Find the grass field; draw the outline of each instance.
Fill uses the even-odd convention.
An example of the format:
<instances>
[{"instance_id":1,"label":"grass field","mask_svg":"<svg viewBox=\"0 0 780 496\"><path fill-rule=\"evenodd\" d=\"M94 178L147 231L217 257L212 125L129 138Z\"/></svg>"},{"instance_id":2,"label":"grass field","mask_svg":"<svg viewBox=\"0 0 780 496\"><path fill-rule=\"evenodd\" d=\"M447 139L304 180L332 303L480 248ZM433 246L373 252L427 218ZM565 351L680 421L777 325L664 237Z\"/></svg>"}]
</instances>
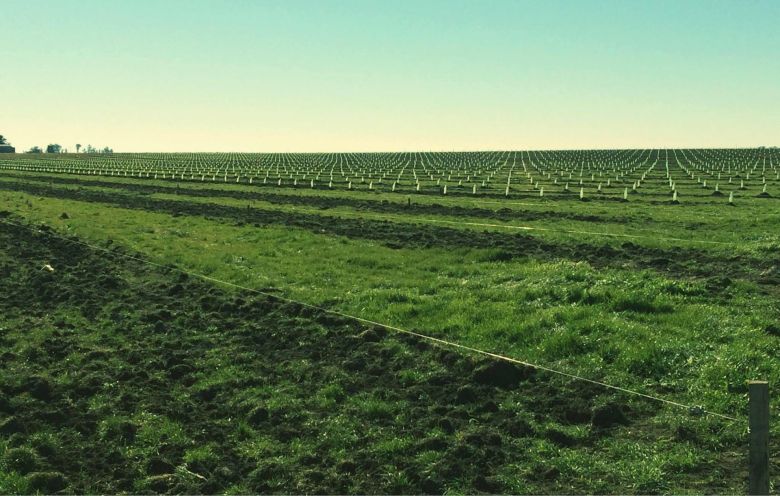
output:
<instances>
[{"instance_id":1,"label":"grass field","mask_svg":"<svg viewBox=\"0 0 780 496\"><path fill-rule=\"evenodd\" d=\"M0 158L1 336L5 349L0 386L0 492L349 492L680 493L743 492L746 485L746 379L780 381L780 153L776 149L379 154L216 154L18 155ZM252 289L507 356L737 418L726 420L526 367L511 366L265 296L183 275L172 266ZM772 465L777 475L780 431L773 416ZM144 258L169 268L141 264L122 255Z\"/></svg>"}]
</instances>

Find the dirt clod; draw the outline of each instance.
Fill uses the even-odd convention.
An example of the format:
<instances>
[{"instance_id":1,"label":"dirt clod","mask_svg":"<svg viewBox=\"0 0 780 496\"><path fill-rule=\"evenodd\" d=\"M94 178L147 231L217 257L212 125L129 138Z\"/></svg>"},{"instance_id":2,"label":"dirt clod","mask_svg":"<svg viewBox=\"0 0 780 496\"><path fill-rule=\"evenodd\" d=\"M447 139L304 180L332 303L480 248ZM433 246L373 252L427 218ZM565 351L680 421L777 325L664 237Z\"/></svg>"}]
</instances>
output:
<instances>
[{"instance_id":1,"label":"dirt clod","mask_svg":"<svg viewBox=\"0 0 780 496\"><path fill-rule=\"evenodd\" d=\"M443 488L441 482L432 478L425 478L421 483L421 487L423 494L430 495L437 495L443 493Z\"/></svg>"},{"instance_id":2,"label":"dirt clod","mask_svg":"<svg viewBox=\"0 0 780 496\"><path fill-rule=\"evenodd\" d=\"M64 475L59 472L33 472L28 475L27 479L30 489L46 494L53 494L63 490L67 487L67 481Z\"/></svg>"},{"instance_id":3,"label":"dirt clod","mask_svg":"<svg viewBox=\"0 0 780 496\"><path fill-rule=\"evenodd\" d=\"M8 449L3 456L3 463L6 467L23 475L31 472L37 468L39 462L37 454L32 449L21 447Z\"/></svg>"},{"instance_id":4,"label":"dirt clod","mask_svg":"<svg viewBox=\"0 0 780 496\"><path fill-rule=\"evenodd\" d=\"M254 426L261 424L269 419L269 412L266 407L258 406L251 410L248 417L248 421Z\"/></svg>"},{"instance_id":5,"label":"dirt clod","mask_svg":"<svg viewBox=\"0 0 780 496\"><path fill-rule=\"evenodd\" d=\"M465 404L472 403L476 402L479 396L475 388L467 385L458 389L456 399L456 404Z\"/></svg>"},{"instance_id":6,"label":"dirt clod","mask_svg":"<svg viewBox=\"0 0 780 496\"><path fill-rule=\"evenodd\" d=\"M577 440L569 434L563 431L556 428L552 428L547 430L545 434L548 439L554 443L560 446L565 447L569 447L574 446L577 442Z\"/></svg>"},{"instance_id":7,"label":"dirt clod","mask_svg":"<svg viewBox=\"0 0 780 496\"><path fill-rule=\"evenodd\" d=\"M374 328L363 331L358 336L365 341L370 342L380 342L383 336L379 329L380 328Z\"/></svg>"},{"instance_id":8,"label":"dirt clod","mask_svg":"<svg viewBox=\"0 0 780 496\"><path fill-rule=\"evenodd\" d=\"M32 376L23 384L22 389L30 393L31 396L39 400L46 401L51 399L53 392L53 387L51 383L47 378L39 376Z\"/></svg>"},{"instance_id":9,"label":"dirt clod","mask_svg":"<svg viewBox=\"0 0 780 496\"><path fill-rule=\"evenodd\" d=\"M176 468L170 463L158 457L156 457L149 460L146 469L148 474L153 475L158 475L172 473Z\"/></svg>"},{"instance_id":10,"label":"dirt clod","mask_svg":"<svg viewBox=\"0 0 780 496\"><path fill-rule=\"evenodd\" d=\"M528 379L531 375L531 369L526 368L522 368L512 363L497 360L486 363L475 370L474 375L474 380L481 384L505 388L517 386L523 380Z\"/></svg>"},{"instance_id":11,"label":"dirt clod","mask_svg":"<svg viewBox=\"0 0 780 496\"><path fill-rule=\"evenodd\" d=\"M682 441L695 441L699 438L697 434L692 428L686 426L678 426L675 432L675 439Z\"/></svg>"},{"instance_id":12,"label":"dirt clod","mask_svg":"<svg viewBox=\"0 0 780 496\"><path fill-rule=\"evenodd\" d=\"M629 422L621 406L613 403L609 403L593 409L591 420L591 423L595 426L605 428L612 427L616 425L627 425Z\"/></svg>"},{"instance_id":13,"label":"dirt clod","mask_svg":"<svg viewBox=\"0 0 780 496\"><path fill-rule=\"evenodd\" d=\"M480 475L474 481L474 487L479 491L491 494L497 494L501 492L501 485L499 481L493 477L486 476Z\"/></svg>"}]
</instances>

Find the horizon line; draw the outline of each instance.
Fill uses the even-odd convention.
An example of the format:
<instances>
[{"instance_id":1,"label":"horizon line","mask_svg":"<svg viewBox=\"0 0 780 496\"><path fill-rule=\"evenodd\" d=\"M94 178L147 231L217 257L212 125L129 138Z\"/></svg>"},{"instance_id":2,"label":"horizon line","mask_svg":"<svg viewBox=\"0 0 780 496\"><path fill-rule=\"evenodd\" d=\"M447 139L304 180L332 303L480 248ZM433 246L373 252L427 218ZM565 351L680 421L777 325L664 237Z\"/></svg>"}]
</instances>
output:
<instances>
[{"instance_id":1,"label":"horizon line","mask_svg":"<svg viewBox=\"0 0 780 496\"><path fill-rule=\"evenodd\" d=\"M568 148L479 149L459 149L399 150L373 150L311 151L218 151L211 150L163 151L148 150L142 151L113 151L106 154L139 154L148 153L171 154L313 154L389 154L412 153L485 153L508 152L532 152L555 151L612 151L645 150L739 150L762 149L778 149L780 145L756 145L754 146L737 146L715 147L710 146L684 147L642 147ZM96 153L76 152L48 153L43 151L39 153L30 153L26 151L17 151L6 155L106 155L100 151ZM14 147L9 142L8 146Z\"/></svg>"}]
</instances>

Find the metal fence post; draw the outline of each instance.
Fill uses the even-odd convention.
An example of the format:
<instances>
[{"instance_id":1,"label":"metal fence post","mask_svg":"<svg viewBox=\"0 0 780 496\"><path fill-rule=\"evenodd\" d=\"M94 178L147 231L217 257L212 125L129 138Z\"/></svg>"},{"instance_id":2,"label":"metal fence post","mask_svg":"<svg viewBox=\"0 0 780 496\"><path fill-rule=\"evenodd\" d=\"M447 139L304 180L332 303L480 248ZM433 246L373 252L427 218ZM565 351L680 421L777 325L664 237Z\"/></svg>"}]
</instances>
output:
<instances>
[{"instance_id":1,"label":"metal fence post","mask_svg":"<svg viewBox=\"0 0 780 496\"><path fill-rule=\"evenodd\" d=\"M769 404L768 381L749 381L749 434L750 438L749 451L749 495L769 495L769 456L768 449L769 427Z\"/></svg>"}]
</instances>

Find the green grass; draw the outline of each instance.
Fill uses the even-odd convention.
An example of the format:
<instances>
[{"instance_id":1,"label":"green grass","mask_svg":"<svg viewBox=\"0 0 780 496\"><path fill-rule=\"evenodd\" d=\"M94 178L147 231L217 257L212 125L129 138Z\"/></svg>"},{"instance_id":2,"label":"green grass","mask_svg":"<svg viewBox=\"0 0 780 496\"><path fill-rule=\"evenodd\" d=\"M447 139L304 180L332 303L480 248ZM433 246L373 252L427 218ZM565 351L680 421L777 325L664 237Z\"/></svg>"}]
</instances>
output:
<instances>
[{"instance_id":1,"label":"green grass","mask_svg":"<svg viewBox=\"0 0 780 496\"><path fill-rule=\"evenodd\" d=\"M211 277L615 384L745 419L747 379L780 380L780 339L769 331L780 319L777 288L748 278L731 280L717 273L696 277L612 265L596 266L577 259L530 256L504 260L496 249L395 246L354 236L330 236L307 229L278 226L257 227L195 216L181 216L0 190L1 208L103 246L107 240L144 254L156 262L173 264ZM684 410L664 406L652 419L633 426L632 436L606 438L589 447L563 447L543 438L515 440L518 460L495 475L507 492L534 492L543 487L534 478L553 476L562 483L557 490L636 493L697 492L723 470L722 456L734 456L745 435L745 423L689 416ZM568 220L528 221L528 225L554 229L530 233L555 243L618 247L624 240L561 232L583 230L714 240L733 244L725 246L636 238L630 242L649 248L693 248L727 266L735 253L767 260L780 241L773 229L779 214L759 198L734 208L705 201L675 206L632 201L625 204L553 200L501 205L515 211L580 212L605 217L598 225ZM306 402L277 388L255 387L237 394L245 401L260 397L271 416L314 405L322 409L345 403L348 409L325 427L332 450L346 452L357 437L356 416L378 425L404 417L406 403L369 394L349 395L337 383L314 391ZM100 429L106 436L115 435L126 421L140 428L126 456L148 458L155 447L169 446L185 453L182 468L174 476L184 479L206 472L214 463L213 446L189 444L180 424L144 410L129 418L112 418L112 392L93 397L89 409L106 418ZM413 231L421 220L409 214L385 214L342 206L327 210L258 201L256 207L277 211L316 214L331 223L341 218L386 219ZM203 358L211 371L196 378L193 391L230 387L243 373L240 364L228 364L218 351ZM242 454L271 465L258 467L257 478L291 462L288 458L272 459L281 452L277 441L252 435L236 447ZM411 438L384 434L375 426L378 442L369 448L386 459L394 459L411 445ZM280 189L284 194L399 201L396 194ZM245 208L246 200L154 193L152 198ZM580 441L588 436L587 429L528 419L535 433L561 431L561 436ZM26 492L25 479L11 464L0 469L0 492ZM409 487L406 473L391 463L380 470L384 490ZM437 466L436 453L418 452L414 465L424 471ZM414 202L462 205L474 203L469 199L420 197ZM396 377L400 384L425 379L424 372L409 367ZM250 186L185 184L187 188L250 191ZM473 492L472 482L452 479L448 491ZM306 363L289 362L284 369L292 378L306 369ZM288 488L287 467L268 487ZM486 222L484 218L465 218L439 214L435 220ZM172 185L168 182L109 178L110 182ZM42 184L19 176L5 175L0 181ZM46 336L31 336L25 353L30 353ZM134 195L115 188L87 187L116 195ZM299 445L286 456L304 456L307 447ZM466 236L475 235L472 227L454 226ZM511 220L494 220L496 225L519 225ZM148 480L133 489L149 490ZM238 484L231 491L243 492L248 488ZM505 232L502 226L485 230ZM511 401L499 408L513 409ZM780 405L774 394L773 410Z\"/></svg>"},{"instance_id":2,"label":"green grass","mask_svg":"<svg viewBox=\"0 0 780 496\"><path fill-rule=\"evenodd\" d=\"M777 301L749 283L735 283L717 298L710 294L705 280L675 280L652 273L594 268L586 264L568 261L542 262L533 259L493 262L490 250L393 249L374 243L322 235L290 228L236 226L217 221L120 209L85 203L2 193L5 205L16 203L16 210L31 219L55 225L99 243L109 238L162 263L173 263L202 274L252 288L266 288L292 298L324 306L372 320L414 330L586 376L651 391L658 390L675 399L702 404L712 409L740 414L744 406L744 396L734 393L745 380L764 374L771 380L778 378L778 368L765 358L779 352L777 339L763 331L778 317ZM58 219L61 212L67 212L70 219Z\"/></svg>"}]
</instances>

